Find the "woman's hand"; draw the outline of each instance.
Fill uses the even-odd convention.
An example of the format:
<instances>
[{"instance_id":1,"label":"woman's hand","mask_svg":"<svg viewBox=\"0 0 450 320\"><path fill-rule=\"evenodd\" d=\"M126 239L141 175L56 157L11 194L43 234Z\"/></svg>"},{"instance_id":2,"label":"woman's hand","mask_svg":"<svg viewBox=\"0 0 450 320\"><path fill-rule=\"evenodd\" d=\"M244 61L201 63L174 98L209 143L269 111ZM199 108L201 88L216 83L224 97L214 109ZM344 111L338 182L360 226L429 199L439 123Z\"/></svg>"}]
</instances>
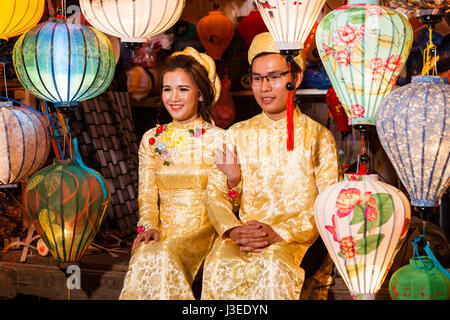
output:
<instances>
[{"instance_id":1,"label":"woman's hand","mask_svg":"<svg viewBox=\"0 0 450 320\"><path fill-rule=\"evenodd\" d=\"M236 147L231 152L224 143L221 148L217 148L215 152L215 163L219 169L224 173L227 178L228 186L230 189L236 187L239 183L241 179L241 173L239 160L237 154Z\"/></svg>"},{"instance_id":2,"label":"woman's hand","mask_svg":"<svg viewBox=\"0 0 450 320\"><path fill-rule=\"evenodd\" d=\"M158 242L159 240L159 231L155 229L150 229L144 232L143 232L136 237L133 243L132 248L133 249L137 248L142 241L146 244L151 240Z\"/></svg>"}]
</instances>

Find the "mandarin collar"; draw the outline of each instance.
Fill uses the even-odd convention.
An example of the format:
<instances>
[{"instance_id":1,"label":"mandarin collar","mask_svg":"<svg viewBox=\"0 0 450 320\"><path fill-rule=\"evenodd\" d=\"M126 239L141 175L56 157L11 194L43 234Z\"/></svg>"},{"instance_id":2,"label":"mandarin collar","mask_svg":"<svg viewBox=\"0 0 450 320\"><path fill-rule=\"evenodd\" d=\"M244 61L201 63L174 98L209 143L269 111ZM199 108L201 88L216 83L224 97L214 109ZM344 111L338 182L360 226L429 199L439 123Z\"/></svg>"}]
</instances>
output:
<instances>
[{"instance_id":1,"label":"mandarin collar","mask_svg":"<svg viewBox=\"0 0 450 320\"><path fill-rule=\"evenodd\" d=\"M172 124L174 128L185 129L190 130L188 129L193 129L197 127L202 126L204 123L205 122L201 116L200 116L195 120L184 124L179 122L175 120L173 120Z\"/></svg>"},{"instance_id":2,"label":"mandarin collar","mask_svg":"<svg viewBox=\"0 0 450 320\"><path fill-rule=\"evenodd\" d=\"M284 117L278 120L272 120L263 110L260 116L263 125L268 127L277 129L282 128L286 128L287 126L287 116ZM294 108L294 120L302 114L297 104Z\"/></svg>"}]
</instances>

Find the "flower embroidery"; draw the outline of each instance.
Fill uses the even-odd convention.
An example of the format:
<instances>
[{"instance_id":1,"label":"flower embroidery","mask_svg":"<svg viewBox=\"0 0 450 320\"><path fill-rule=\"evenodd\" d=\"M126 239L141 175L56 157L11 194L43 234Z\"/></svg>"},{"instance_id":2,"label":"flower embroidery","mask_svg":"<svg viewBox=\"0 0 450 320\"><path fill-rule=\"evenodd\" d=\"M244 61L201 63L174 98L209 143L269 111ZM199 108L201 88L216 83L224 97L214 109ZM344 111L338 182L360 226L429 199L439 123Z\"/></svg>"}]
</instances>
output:
<instances>
[{"instance_id":1,"label":"flower embroidery","mask_svg":"<svg viewBox=\"0 0 450 320\"><path fill-rule=\"evenodd\" d=\"M228 196L233 199L237 198L239 195L239 193L235 190L232 190L228 191Z\"/></svg>"},{"instance_id":2,"label":"flower embroidery","mask_svg":"<svg viewBox=\"0 0 450 320\"><path fill-rule=\"evenodd\" d=\"M205 134L206 130L203 128L198 128L198 127L194 129L190 129L189 132L194 138L198 138L203 135Z\"/></svg>"},{"instance_id":3,"label":"flower embroidery","mask_svg":"<svg viewBox=\"0 0 450 320\"><path fill-rule=\"evenodd\" d=\"M335 31L335 36L334 34L333 40L336 45L340 47L344 47L348 45L350 47L354 47L359 43L362 41L361 31L356 27L353 27L349 25L345 25L347 26L340 28Z\"/></svg>"},{"instance_id":4,"label":"flower embroidery","mask_svg":"<svg viewBox=\"0 0 450 320\"><path fill-rule=\"evenodd\" d=\"M354 116L357 117L362 117L364 115L365 111L364 107L358 104L354 105L351 105L351 109Z\"/></svg>"},{"instance_id":5,"label":"flower embroidery","mask_svg":"<svg viewBox=\"0 0 450 320\"><path fill-rule=\"evenodd\" d=\"M153 146L156 142L156 145L153 151L158 154L161 161L163 161L163 165L169 166L172 162L173 157L177 154L176 148L186 149L187 138L188 140L189 138L188 132L193 138L198 138L206 133L206 129L200 128L190 129L182 132L176 131L172 125L163 126L159 125L156 129L155 135L149 139L149 144ZM155 137L159 137L157 143Z\"/></svg>"}]
</instances>

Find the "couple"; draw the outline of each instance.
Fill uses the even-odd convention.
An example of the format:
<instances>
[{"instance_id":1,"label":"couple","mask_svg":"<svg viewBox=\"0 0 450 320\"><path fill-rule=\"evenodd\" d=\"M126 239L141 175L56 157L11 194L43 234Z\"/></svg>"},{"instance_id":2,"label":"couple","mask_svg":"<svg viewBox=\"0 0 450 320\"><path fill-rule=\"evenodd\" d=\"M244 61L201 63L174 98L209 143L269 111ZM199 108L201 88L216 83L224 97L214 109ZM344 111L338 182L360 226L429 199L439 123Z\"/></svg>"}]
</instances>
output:
<instances>
[{"instance_id":1,"label":"couple","mask_svg":"<svg viewBox=\"0 0 450 320\"><path fill-rule=\"evenodd\" d=\"M139 151L139 196L140 218L138 224L138 235L133 244L132 253L120 299L195 299L191 287L197 272L204 261L201 299L299 299L304 281L304 272L300 264L307 250L318 237L313 215L313 207L316 196L329 185L338 182L340 175L337 151L333 135L326 128L302 114L298 108L294 109L295 148L291 152L286 150L286 103L288 92L285 86L289 79L287 60L280 54L270 33L262 33L255 37L249 49L248 57L251 68L251 85L256 100L262 109L262 113L248 120L233 125L227 132L211 124L210 108L220 95L220 81L216 75L214 60L190 47L169 57L162 73L161 92L163 102L173 119L172 123L151 129L144 134ZM302 53L294 59L292 79L296 87L300 85L305 67L305 57ZM325 298L311 295L315 300Z\"/></svg>"}]
</instances>

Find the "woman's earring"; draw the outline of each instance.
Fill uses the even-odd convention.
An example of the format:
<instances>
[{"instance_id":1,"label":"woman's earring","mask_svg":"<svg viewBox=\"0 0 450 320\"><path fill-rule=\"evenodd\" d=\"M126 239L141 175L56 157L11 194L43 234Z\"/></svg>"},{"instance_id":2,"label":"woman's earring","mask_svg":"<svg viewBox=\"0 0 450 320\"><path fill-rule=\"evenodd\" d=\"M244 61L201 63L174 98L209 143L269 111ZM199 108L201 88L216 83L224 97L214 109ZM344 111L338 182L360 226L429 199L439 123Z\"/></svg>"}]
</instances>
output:
<instances>
[{"instance_id":1,"label":"woman's earring","mask_svg":"<svg viewBox=\"0 0 450 320\"><path fill-rule=\"evenodd\" d=\"M201 101L203 101L203 97L201 97L203 96L199 97L199 101L203 102Z\"/></svg>"}]
</instances>

